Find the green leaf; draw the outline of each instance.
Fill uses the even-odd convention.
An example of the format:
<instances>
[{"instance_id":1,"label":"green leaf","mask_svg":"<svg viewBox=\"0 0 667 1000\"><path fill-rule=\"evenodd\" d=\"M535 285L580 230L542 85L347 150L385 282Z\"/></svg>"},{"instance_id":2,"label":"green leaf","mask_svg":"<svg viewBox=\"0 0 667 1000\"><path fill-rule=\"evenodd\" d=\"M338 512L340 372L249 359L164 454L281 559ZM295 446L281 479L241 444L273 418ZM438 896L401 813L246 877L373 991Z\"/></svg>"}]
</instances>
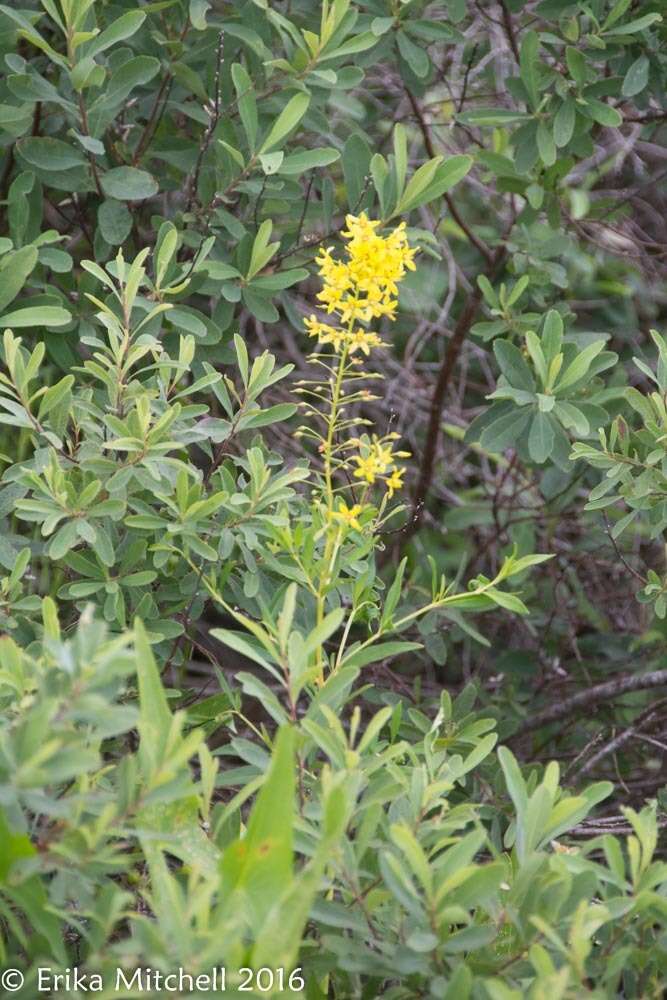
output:
<instances>
[{"instance_id":1,"label":"green leaf","mask_svg":"<svg viewBox=\"0 0 667 1000\"><path fill-rule=\"evenodd\" d=\"M528 448L531 459L538 464L543 464L550 456L552 451L554 440L554 433L550 418L547 414L539 410L533 418L528 439Z\"/></svg>"},{"instance_id":2,"label":"green leaf","mask_svg":"<svg viewBox=\"0 0 667 1000\"><path fill-rule=\"evenodd\" d=\"M41 399L38 414L38 419L41 420L45 418L52 409L60 403L71 389L74 383L74 375L67 375L54 385L48 388Z\"/></svg>"},{"instance_id":3,"label":"green leaf","mask_svg":"<svg viewBox=\"0 0 667 1000\"><path fill-rule=\"evenodd\" d=\"M114 167L101 176L101 186L107 197L122 201L139 201L151 197L157 193L158 185L154 177L145 171L130 166Z\"/></svg>"},{"instance_id":4,"label":"green leaf","mask_svg":"<svg viewBox=\"0 0 667 1000\"><path fill-rule=\"evenodd\" d=\"M263 172L268 176L277 172L283 162L284 154L282 151L275 151L267 154L259 154L258 156Z\"/></svg>"},{"instance_id":5,"label":"green leaf","mask_svg":"<svg viewBox=\"0 0 667 1000\"><path fill-rule=\"evenodd\" d=\"M277 172L283 175L299 175L314 168L326 166L337 161L340 157L339 151L332 147L322 147L296 152L284 158Z\"/></svg>"},{"instance_id":6,"label":"green leaf","mask_svg":"<svg viewBox=\"0 0 667 1000\"><path fill-rule=\"evenodd\" d=\"M159 848L180 859L191 869L197 870L208 879L216 879L220 860L220 852L201 827L197 795L190 795L173 802L159 802L142 808L137 815L137 827L145 850L149 843L152 850Z\"/></svg>"},{"instance_id":7,"label":"green leaf","mask_svg":"<svg viewBox=\"0 0 667 1000\"><path fill-rule=\"evenodd\" d=\"M276 252L279 246L279 242L269 243L273 225L271 219L266 219L261 225L254 240L247 274L246 277L249 282L256 274L263 269Z\"/></svg>"},{"instance_id":8,"label":"green leaf","mask_svg":"<svg viewBox=\"0 0 667 1000\"><path fill-rule=\"evenodd\" d=\"M662 22L662 17L658 12L649 13L626 23L618 27L610 28L606 33L615 36L624 36L640 32L658 22Z\"/></svg>"},{"instance_id":9,"label":"green leaf","mask_svg":"<svg viewBox=\"0 0 667 1000\"><path fill-rule=\"evenodd\" d=\"M581 379L585 377L589 370L593 361L604 349L604 341L600 340L588 345L578 354L561 375L555 386L555 392L559 394L566 389L570 388Z\"/></svg>"},{"instance_id":10,"label":"green leaf","mask_svg":"<svg viewBox=\"0 0 667 1000\"><path fill-rule=\"evenodd\" d=\"M17 144L17 148L22 157L33 166L45 171L66 170L87 165L85 157L79 148L63 141L52 137L31 137L20 140Z\"/></svg>"},{"instance_id":11,"label":"green leaf","mask_svg":"<svg viewBox=\"0 0 667 1000\"><path fill-rule=\"evenodd\" d=\"M310 102L310 95L306 93L296 93L289 101L274 123L260 148L259 153L265 153L284 140L287 136L297 125L308 109Z\"/></svg>"},{"instance_id":12,"label":"green leaf","mask_svg":"<svg viewBox=\"0 0 667 1000\"><path fill-rule=\"evenodd\" d=\"M553 131L554 142L558 148L563 148L569 143L573 135L576 119L576 106L574 101L568 97L561 104L554 118Z\"/></svg>"},{"instance_id":13,"label":"green leaf","mask_svg":"<svg viewBox=\"0 0 667 1000\"><path fill-rule=\"evenodd\" d=\"M469 172L473 162L472 157L465 155L449 157L446 161L442 163L442 157L437 157L424 164L417 170L408 183L402 197L397 205L392 217L400 214L404 214L424 204L433 200L452 188Z\"/></svg>"},{"instance_id":14,"label":"green leaf","mask_svg":"<svg viewBox=\"0 0 667 1000\"><path fill-rule=\"evenodd\" d=\"M412 71L418 77L423 78L427 76L430 66L430 60L426 51L412 41L407 33L400 29L396 34L396 39L399 51L401 55Z\"/></svg>"},{"instance_id":15,"label":"green leaf","mask_svg":"<svg viewBox=\"0 0 667 1000\"><path fill-rule=\"evenodd\" d=\"M26 246L21 249L6 255L2 259L2 265L0 269L0 311L4 310L13 300L23 288L26 280L33 270L38 260L38 250L33 246Z\"/></svg>"},{"instance_id":16,"label":"green leaf","mask_svg":"<svg viewBox=\"0 0 667 1000\"><path fill-rule=\"evenodd\" d=\"M530 419L530 413L525 409L517 409L496 419L484 429L480 437L480 443L483 448L492 453L503 452L506 448L516 445L524 431Z\"/></svg>"},{"instance_id":17,"label":"green leaf","mask_svg":"<svg viewBox=\"0 0 667 1000\"><path fill-rule=\"evenodd\" d=\"M127 98L134 88L147 83L154 78L160 68L160 63L158 59L148 56L136 56L123 63L111 73L110 77L100 96L90 107L88 115L92 131L96 134L95 124L98 120L98 116L103 113L108 114Z\"/></svg>"},{"instance_id":18,"label":"green leaf","mask_svg":"<svg viewBox=\"0 0 667 1000\"><path fill-rule=\"evenodd\" d=\"M257 137L258 121L257 106L253 84L245 68L239 63L234 63L232 67L232 78L236 92L239 113L246 135L251 152L254 151Z\"/></svg>"},{"instance_id":19,"label":"green leaf","mask_svg":"<svg viewBox=\"0 0 667 1000\"><path fill-rule=\"evenodd\" d=\"M321 63L329 60L351 55L367 50L377 44L378 38L372 31L363 32L347 41L330 51L325 50L320 56L319 61Z\"/></svg>"},{"instance_id":20,"label":"green leaf","mask_svg":"<svg viewBox=\"0 0 667 1000\"><path fill-rule=\"evenodd\" d=\"M618 127L622 124L623 120L622 116L618 110L603 102L592 98L587 98L586 103L582 105L582 112L599 124L608 127Z\"/></svg>"},{"instance_id":21,"label":"green leaf","mask_svg":"<svg viewBox=\"0 0 667 1000\"><path fill-rule=\"evenodd\" d=\"M134 638L137 672L140 714L139 728L140 742L140 757L145 774L150 773L158 756L158 750L164 743L171 727L171 715L152 651L142 622L136 618L134 625Z\"/></svg>"},{"instance_id":22,"label":"green leaf","mask_svg":"<svg viewBox=\"0 0 667 1000\"><path fill-rule=\"evenodd\" d=\"M545 166L551 166L556 162L557 154L556 146L552 132L544 122L540 122L537 129L536 136L537 147L541 159Z\"/></svg>"},{"instance_id":23,"label":"green leaf","mask_svg":"<svg viewBox=\"0 0 667 1000\"><path fill-rule=\"evenodd\" d=\"M462 113L457 116L457 120L464 124L480 126L504 126L521 122L532 121L532 115L522 112L514 111L498 108L491 108L483 109L481 108L476 110Z\"/></svg>"},{"instance_id":24,"label":"green leaf","mask_svg":"<svg viewBox=\"0 0 667 1000\"><path fill-rule=\"evenodd\" d=\"M509 794L514 804L518 820L522 818L526 808L528 799L526 785L515 757L507 747L499 746L497 753Z\"/></svg>"},{"instance_id":25,"label":"green leaf","mask_svg":"<svg viewBox=\"0 0 667 1000\"><path fill-rule=\"evenodd\" d=\"M263 654L249 641L241 634L225 629L217 628L211 630L211 635L227 646L261 666L278 678L279 675L275 667L271 665Z\"/></svg>"},{"instance_id":26,"label":"green leaf","mask_svg":"<svg viewBox=\"0 0 667 1000\"><path fill-rule=\"evenodd\" d=\"M632 64L627 71L623 81L621 92L624 97L633 97L640 93L648 84L650 64L646 55L640 55Z\"/></svg>"},{"instance_id":27,"label":"green leaf","mask_svg":"<svg viewBox=\"0 0 667 1000\"><path fill-rule=\"evenodd\" d=\"M39 306L22 308L0 316L0 325L7 327L22 328L36 326L57 327L64 326L70 323L72 319L71 314L63 308L54 306Z\"/></svg>"},{"instance_id":28,"label":"green leaf","mask_svg":"<svg viewBox=\"0 0 667 1000\"><path fill-rule=\"evenodd\" d=\"M344 657L343 663L345 667L353 667L358 668L422 648L422 644L413 642L391 641L387 642L378 642L363 649L353 650Z\"/></svg>"},{"instance_id":29,"label":"green leaf","mask_svg":"<svg viewBox=\"0 0 667 1000\"><path fill-rule=\"evenodd\" d=\"M520 76L528 95L530 107L536 112L539 104L539 81L540 73L538 52L539 48L539 38L537 32L533 30L528 30L523 37L520 50Z\"/></svg>"},{"instance_id":30,"label":"green leaf","mask_svg":"<svg viewBox=\"0 0 667 1000\"><path fill-rule=\"evenodd\" d=\"M122 15L103 31L86 47L85 54L86 58L93 58L112 46L134 35L144 22L146 14L139 10L132 10Z\"/></svg>"},{"instance_id":31,"label":"green leaf","mask_svg":"<svg viewBox=\"0 0 667 1000\"><path fill-rule=\"evenodd\" d=\"M582 53L577 49L569 45L566 49L566 61L571 77L580 89L586 84L586 62Z\"/></svg>"},{"instance_id":32,"label":"green leaf","mask_svg":"<svg viewBox=\"0 0 667 1000\"><path fill-rule=\"evenodd\" d=\"M261 927L279 895L287 890L292 881L293 861L293 825L295 785L294 754L295 733L291 727L283 726L278 733L269 770L251 813L245 838L231 845L224 853L220 868L222 898L239 889L243 892L254 917L253 924L255 928Z\"/></svg>"},{"instance_id":33,"label":"green leaf","mask_svg":"<svg viewBox=\"0 0 667 1000\"><path fill-rule=\"evenodd\" d=\"M112 198L102 202L98 210L98 225L103 238L110 246L117 246L123 244L127 239L131 231L133 223L132 217L126 205L122 202Z\"/></svg>"},{"instance_id":34,"label":"green leaf","mask_svg":"<svg viewBox=\"0 0 667 1000\"><path fill-rule=\"evenodd\" d=\"M494 340L493 349L500 368L510 384L514 387L531 392L535 392L535 381L531 370L519 349L508 341Z\"/></svg>"}]
</instances>

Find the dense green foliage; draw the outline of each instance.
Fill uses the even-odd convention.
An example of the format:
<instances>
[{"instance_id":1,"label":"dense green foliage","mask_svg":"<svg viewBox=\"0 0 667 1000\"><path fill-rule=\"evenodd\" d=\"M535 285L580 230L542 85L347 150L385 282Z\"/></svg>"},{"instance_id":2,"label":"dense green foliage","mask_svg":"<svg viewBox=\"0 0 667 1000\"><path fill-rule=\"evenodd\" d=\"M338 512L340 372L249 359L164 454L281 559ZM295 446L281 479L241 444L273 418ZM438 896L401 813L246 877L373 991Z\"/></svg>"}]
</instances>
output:
<instances>
[{"instance_id":1,"label":"dense green foliage","mask_svg":"<svg viewBox=\"0 0 667 1000\"><path fill-rule=\"evenodd\" d=\"M203 974L224 966L227 996L487 1000L662 997L667 983L667 872L658 837L666 823L664 781L667 628L667 344L658 331L664 318L664 31L660 3L449 0L290 2L29 0L0 6L0 354L0 964L25 976L24 997L41 993L40 969L101 976L105 996L163 995L172 988L118 986L116 971Z\"/></svg>"}]
</instances>

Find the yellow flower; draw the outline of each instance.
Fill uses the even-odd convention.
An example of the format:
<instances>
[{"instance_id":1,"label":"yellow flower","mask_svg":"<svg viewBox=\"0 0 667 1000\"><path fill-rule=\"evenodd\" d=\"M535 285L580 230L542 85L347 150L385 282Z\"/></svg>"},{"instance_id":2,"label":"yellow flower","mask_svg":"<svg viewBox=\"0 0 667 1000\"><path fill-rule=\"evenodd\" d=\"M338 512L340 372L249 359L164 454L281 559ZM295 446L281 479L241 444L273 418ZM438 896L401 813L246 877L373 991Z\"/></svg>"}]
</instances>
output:
<instances>
[{"instance_id":1,"label":"yellow flower","mask_svg":"<svg viewBox=\"0 0 667 1000\"><path fill-rule=\"evenodd\" d=\"M358 466L354 473L355 478L363 478L368 483L373 485L380 471L376 457L372 454L365 457L361 456L355 456L354 459Z\"/></svg>"},{"instance_id":2,"label":"yellow flower","mask_svg":"<svg viewBox=\"0 0 667 1000\"><path fill-rule=\"evenodd\" d=\"M341 500L338 505L338 510L330 512L329 516L332 521L335 521L355 530L361 530L361 526L358 520L359 515L363 512L363 506L355 503L352 507L348 507L346 503Z\"/></svg>"},{"instance_id":3,"label":"yellow flower","mask_svg":"<svg viewBox=\"0 0 667 1000\"><path fill-rule=\"evenodd\" d=\"M374 332L366 331L362 328L358 327L344 337L349 347L350 355L360 350L368 357L371 349L383 345L381 340Z\"/></svg>"},{"instance_id":4,"label":"yellow flower","mask_svg":"<svg viewBox=\"0 0 667 1000\"><path fill-rule=\"evenodd\" d=\"M401 489L403 485L403 477L405 470L401 469L395 468L389 477L384 481L387 488L387 493L389 498L393 497L395 491Z\"/></svg>"},{"instance_id":5,"label":"yellow flower","mask_svg":"<svg viewBox=\"0 0 667 1000\"><path fill-rule=\"evenodd\" d=\"M317 337L321 344L331 343L335 350L339 350L341 344L345 338L345 332L336 327L319 321L313 314L303 322L310 336Z\"/></svg>"},{"instance_id":6,"label":"yellow flower","mask_svg":"<svg viewBox=\"0 0 667 1000\"><path fill-rule=\"evenodd\" d=\"M399 436L395 433L391 433L382 438L373 437L371 441L367 439L360 439L351 443L359 445L360 453L352 458L357 467L354 472L354 477L361 479L371 485L378 480L384 481L391 499L394 492L403 487L404 470L399 468L396 461L397 458L409 457L410 452L394 451L391 443Z\"/></svg>"}]
</instances>

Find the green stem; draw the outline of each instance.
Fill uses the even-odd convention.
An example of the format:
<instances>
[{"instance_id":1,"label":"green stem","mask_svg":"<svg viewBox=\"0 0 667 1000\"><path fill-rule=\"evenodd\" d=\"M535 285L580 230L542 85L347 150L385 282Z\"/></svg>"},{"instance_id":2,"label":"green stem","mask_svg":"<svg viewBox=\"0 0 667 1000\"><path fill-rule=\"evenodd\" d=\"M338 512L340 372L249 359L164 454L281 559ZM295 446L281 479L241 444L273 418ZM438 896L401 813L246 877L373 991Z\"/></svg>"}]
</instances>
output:
<instances>
[{"instance_id":1,"label":"green stem","mask_svg":"<svg viewBox=\"0 0 667 1000\"><path fill-rule=\"evenodd\" d=\"M338 421L338 416L346 366L348 354L348 348L346 344L342 349L331 400L331 409L328 417L327 436L324 443L324 466L325 492L328 515L333 509L334 490L333 485L333 470L332 455L334 439Z\"/></svg>"}]
</instances>

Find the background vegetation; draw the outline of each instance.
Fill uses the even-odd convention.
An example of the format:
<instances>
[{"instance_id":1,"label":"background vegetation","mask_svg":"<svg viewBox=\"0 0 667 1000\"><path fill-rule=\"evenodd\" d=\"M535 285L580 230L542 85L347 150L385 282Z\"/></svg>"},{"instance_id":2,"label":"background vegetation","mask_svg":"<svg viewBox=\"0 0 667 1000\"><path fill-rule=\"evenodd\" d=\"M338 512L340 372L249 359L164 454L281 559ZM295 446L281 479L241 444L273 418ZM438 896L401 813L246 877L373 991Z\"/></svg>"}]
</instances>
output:
<instances>
[{"instance_id":1,"label":"background vegetation","mask_svg":"<svg viewBox=\"0 0 667 1000\"><path fill-rule=\"evenodd\" d=\"M0 382L0 618L0 959L25 977L24 996L36 996L40 966L100 973L111 997L115 968L199 972L226 966L228 995L369 998L662 997L667 979L667 868L659 847L665 816L667 584L667 343L661 338L665 309L664 3L626 0L285 2L29 0L0 7L0 325L4 333ZM348 313L332 298L337 260L362 262L345 295L379 280L383 308Z\"/></svg>"}]
</instances>

